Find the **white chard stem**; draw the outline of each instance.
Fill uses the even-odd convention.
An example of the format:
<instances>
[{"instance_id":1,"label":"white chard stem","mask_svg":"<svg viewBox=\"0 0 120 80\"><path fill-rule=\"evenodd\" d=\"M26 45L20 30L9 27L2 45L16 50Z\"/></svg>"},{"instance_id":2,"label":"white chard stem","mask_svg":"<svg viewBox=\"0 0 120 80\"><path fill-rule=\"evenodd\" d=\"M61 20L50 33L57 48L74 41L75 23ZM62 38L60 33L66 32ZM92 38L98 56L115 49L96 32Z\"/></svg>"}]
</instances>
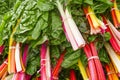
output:
<instances>
[{"instance_id":1,"label":"white chard stem","mask_svg":"<svg viewBox=\"0 0 120 80\"><path fill-rule=\"evenodd\" d=\"M105 43L105 47L108 52L109 55L114 65L117 69L120 74L120 61L117 55L112 48L108 43Z\"/></svg>"}]
</instances>

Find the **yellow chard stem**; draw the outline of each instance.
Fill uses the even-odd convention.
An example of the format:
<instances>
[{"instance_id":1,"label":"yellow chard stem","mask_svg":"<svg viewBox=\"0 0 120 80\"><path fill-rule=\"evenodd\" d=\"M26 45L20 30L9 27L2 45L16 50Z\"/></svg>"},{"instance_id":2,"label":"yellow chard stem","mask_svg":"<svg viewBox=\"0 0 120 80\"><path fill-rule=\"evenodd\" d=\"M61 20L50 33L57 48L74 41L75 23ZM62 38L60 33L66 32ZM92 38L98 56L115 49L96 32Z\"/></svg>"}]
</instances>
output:
<instances>
[{"instance_id":1,"label":"yellow chard stem","mask_svg":"<svg viewBox=\"0 0 120 80\"><path fill-rule=\"evenodd\" d=\"M114 78L114 80L119 80L119 79L115 71L115 69L112 64L111 62L109 65L111 70L113 71L112 78Z\"/></svg>"},{"instance_id":2,"label":"yellow chard stem","mask_svg":"<svg viewBox=\"0 0 120 80\"><path fill-rule=\"evenodd\" d=\"M90 5L88 8L88 13L89 11L88 15L90 15L92 22L94 26L94 28L98 28L100 25L98 22L97 16L96 18L94 11L90 8Z\"/></svg>"},{"instance_id":3,"label":"yellow chard stem","mask_svg":"<svg viewBox=\"0 0 120 80\"><path fill-rule=\"evenodd\" d=\"M86 72L84 67L80 59L78 61L78 66L82 75L84 80L88 80L89 79Z\"/></svg>"},{"instance_id":4,"label":"yellow chard stem","mask_svg":"<svg viewBox=\"0 0 120 80\"><path fill-rule=\"evenodd\" d=\"M118 21L119 24L120 22L120 14L119 10L117 6L116 0L114 2L114 6L116 17Z\"/></svg>"},{"instance_id":5,"label":"yellow chard stem","mask_svg":"<svg viewBox=\"0 0 120 80\"><path fill-rule=\"evenodd\" d=\"M10 47L11 47L14 41L13 38L14 33L15 33L18 26L21 20L19 19L18 18L17 23L12 32L10 36L9 45L8 58L8 71L10 74L11 70L10 68L12 67L10 65L11 63L10 60L11 62L10 58L11 60L10 55L11 51Z\"/></svg>"}]
</instances>

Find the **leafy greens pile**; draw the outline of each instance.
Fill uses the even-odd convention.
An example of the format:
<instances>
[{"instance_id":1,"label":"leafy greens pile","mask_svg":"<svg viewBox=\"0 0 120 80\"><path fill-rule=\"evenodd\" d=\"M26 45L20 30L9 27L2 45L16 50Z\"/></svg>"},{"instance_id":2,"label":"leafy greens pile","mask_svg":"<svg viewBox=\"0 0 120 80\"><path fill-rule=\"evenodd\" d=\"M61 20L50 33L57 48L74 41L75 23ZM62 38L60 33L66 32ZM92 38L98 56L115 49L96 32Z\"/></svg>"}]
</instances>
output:
<instances>
[{"instance_id":1,"label":"leafy greens pile","mask_svg":"<svg viewBox=\"0 0 120 80\"><path fill-rule=\"evenodd\" d=\"M54 67L56 63L56 59L60 58L60 53L66 48L66 52L64 60L62 64L62 69L60 73L59 80L67 80L69 76L69 70L71 69L75 69L77 74L77 79L81 79L81 74L79 73L79 69L77 65L78 59L82 59L81 60L85 68L87 65L87 59L83 50L82 49L75 51L74 52L70 44L67 40L64 34L64 32L62 26L62 22L59 11L58 10L56 6L55 0L52 1L48 0L14 0L7 2L9 0L2 0L0 3L3 5L0 5L0 45L4 45L5 47L4 53L0 54L0 60L1 58L0 65L7 58L8 48L10 41L10 37L14 30L13 38L16 42L20 42L24 47L25 43L29 45L29 50L28 54L27 59L26 73L33 76L32 77L31 79L33 79L37 76L41 76L36 72L38 71L40 67L40 63L39 50L39 46L45 42L46 40L50 43L47 44L50 46L50 51L51 61L52 67ZM90 31L89 27L90 27L83 11L83 6L90 5L93 9L96 15L101 19L101 15L103 15L112 20L109 13L111 8L113 4L110 0L60 0L64 5L65 6L69 7L70 10L74 20L83 36L87 43L94 41L98 42L97 43L97 49L99 53L100 60L102 63L104 65L110 62L110 60L106 51L105 50L104 45L103 47L104 42L106 42L110 39L110 35L109 33L94 35L90 35ZM120 1L118 0L117 0L118 6L119 10L120 8Z\"/></svg>"}]
</instances>

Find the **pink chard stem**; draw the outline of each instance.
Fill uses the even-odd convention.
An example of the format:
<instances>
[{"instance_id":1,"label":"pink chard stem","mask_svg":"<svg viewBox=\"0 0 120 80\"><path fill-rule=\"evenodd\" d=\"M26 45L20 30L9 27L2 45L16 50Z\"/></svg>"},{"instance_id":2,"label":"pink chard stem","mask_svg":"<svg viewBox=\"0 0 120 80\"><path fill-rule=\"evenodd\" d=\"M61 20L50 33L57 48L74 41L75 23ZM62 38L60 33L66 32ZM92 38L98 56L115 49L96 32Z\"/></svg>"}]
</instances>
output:
<instances>
[{"instance_id":1,"label":"pink chard stem","mask_svg":"<svg viewBox=\"0 0 120 80\"><path fill-rule=\"evenodd\" d=\"M47 42L43 43L40 49L40 53L41 63L40 63L41 65L40 74L41 72L40 76L41 74L41 80L52 80L51 71L50 59L49 48L47 45Z\"/></svg>"},{"instance_id":2,"label":"pink chard stem","mask_svg":"<svg viewBox=\"0 0 120 80\"><path fill-rule=\"evenodd\" d=\"M88 67L90 72L90 80L98 80L97 71L96 71L95 63L93 59L90 59L92 57L92 53L90 48L88 44L85 45L85 47L84 47L84 51L88 59ZM89 59L90 59L90 60Z\"/></svg>"},{"instance_id":3,"label":"pink chard stem","mask_svg":"<svg viewBox=\"0 0 120 80\"><path fill-rule=\"evenodd\" d=\"M96 68L97 70L97 72L99 80L106 80L105 77L104 71L103 70L102 65L99 59L94 59ZM92 52L93 56L98 56L97 50L93 42L91 42L90 45Z\"/></svg>"},{"instance_id":4,"label":"pink chard stem","mask_svg":"<svg viewBox=\"0 0 120 80\"><path fill-rule=\"evenodd\" d=\"M26 66L26 65L27 61L26 63L27 59L27 58L29 46L26 44L24 48L23 57L22 58L24 66Z\"/></svg>"}]
</instances>

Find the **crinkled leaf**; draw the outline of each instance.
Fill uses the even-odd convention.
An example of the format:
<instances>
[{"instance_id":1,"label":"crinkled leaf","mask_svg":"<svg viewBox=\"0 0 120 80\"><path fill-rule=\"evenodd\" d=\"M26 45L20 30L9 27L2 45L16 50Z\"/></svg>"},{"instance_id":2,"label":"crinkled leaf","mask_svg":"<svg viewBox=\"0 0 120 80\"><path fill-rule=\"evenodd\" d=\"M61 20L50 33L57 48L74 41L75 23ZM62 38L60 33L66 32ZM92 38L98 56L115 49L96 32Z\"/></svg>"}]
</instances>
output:
<instances>
[{"instance_id":1,"label":"crinkled leaf","mask_svg":"<svg viewBox=\"0 0 120 80\"><path fill-rule=\"evenodd\" d=\"M32 37L33 39L37 39L41 33L42 28L46 27L47 25L47 23L41 18L40 18L35 27L33 31L32 32Z\"/></svg>"},{"instance_id":2,"label":"crinkled leaf","mask_svg":"<svg viewBox=\"0 0 120 80\"><path fill-rule=\"evenodd\" d=\"M49 11L53 9L54 9L54 5L48 0L38 0L37 5L38 8L42 11Z\"/></svg>"}]
</instances>

